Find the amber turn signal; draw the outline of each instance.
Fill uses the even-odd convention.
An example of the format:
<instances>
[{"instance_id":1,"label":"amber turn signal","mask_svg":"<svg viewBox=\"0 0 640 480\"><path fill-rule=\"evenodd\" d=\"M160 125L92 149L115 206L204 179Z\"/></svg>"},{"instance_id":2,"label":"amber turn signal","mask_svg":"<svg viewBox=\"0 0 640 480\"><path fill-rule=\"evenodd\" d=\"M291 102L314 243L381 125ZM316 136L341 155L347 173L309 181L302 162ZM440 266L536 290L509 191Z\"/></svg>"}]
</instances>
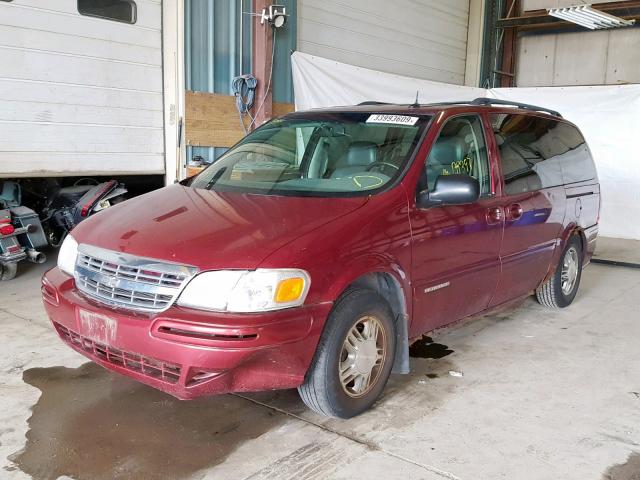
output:
<instances>
[{"instance_id":1,"label":"amber turn signal","mask_svg":"<svg viewBox=\"0 0 640 480\"><path fill-rule=\"evenodd\" d=\"M305 281L303 278L297 277L292 278L288 278L281 281L276 288L275 297L275 302L280 303L286 303L294 301L300 298L304 291Z\"/></svg>"}]
</instances>

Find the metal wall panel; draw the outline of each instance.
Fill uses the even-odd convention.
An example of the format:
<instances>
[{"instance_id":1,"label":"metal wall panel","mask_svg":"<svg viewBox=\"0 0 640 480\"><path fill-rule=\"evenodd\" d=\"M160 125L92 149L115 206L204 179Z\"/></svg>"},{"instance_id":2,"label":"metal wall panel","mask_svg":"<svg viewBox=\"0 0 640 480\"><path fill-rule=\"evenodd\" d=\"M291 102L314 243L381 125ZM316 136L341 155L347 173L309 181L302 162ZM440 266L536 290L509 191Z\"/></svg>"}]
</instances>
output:
<instances>
[{"instance_id":1,"label":"metal wall panel","mask_svg":"<svg viewBox=\"0 0 640 480\"><path fill-rule=\"evenodd\" d=\"M542 86L589 85L632 83L640 83L640 28L634 27L609 30L523 36L518 41L516 82L519 87Z\"/></svg>"},{"instance_id":2,"label":"metal wall panel","mask_svg":"<svg viewBox=\"0 0 640 480\"><path fill-rule=\"evenodd\" d=\"M605 82L612 84L615 83L640 83L640 29L637 27L621 29L610 34L608 44Z\"/></svg>"},{"instance_id":3,"label":"metal wall panel","mask_svg":"<svg viewBox=\"0 0 640 480\"><path fill-rule=\"evenodd\" d=\"M185 0L185 80L186 90L232 95L231 82L232 78L238 75L251 72L251 28L252 20L251 13L252 0ZM206 162L210 162L226 151L213 146L196 147L187 146L186 158L189 162L195 157L201 156Z\"/></svg>"},{"instance_id":4,"label":"metal wall panel","mask_svg":"<svg viewBox=\"0 0 640 480\"><path fill-rule=\"evenodd\" d=\"M231 82L235 76L252 72L251 63L253 18L251 0L185 0L185 81L187 90L232 95ZM285 26L275 32L274 66L272 84L274 102L293 102L290 54L296 47L296 0L283 0L276 2L286 7L288 18ZM212 147L195 147L187 146L187 160L199 155L207 162L211 162L225 152L226 148Z\"/></svg>"},{"instance_id":5,"label":"metal wall panel","mask_svg":"<svg viewBox=\"0 0 640 480\"><path fill-rule=\"evenodd\" d=\"M591 31L586 29L574 33L542 34L522 36L518 41L517 52L517 71L516 76L517 86L524 87L539 86L592 85L630 83L640 83L640 27L631 27L609 30ZM581 3L574 0L524 0L522 5L523 11L572 6ZM608 3L617 0L600 0L595 3Z\"/></svg>"},{"instance_id":6,"label":"metal wall panel","mask_svg":"<svg viewBox=\"0 0 640 480\"><path fill-rule=\"evenodd\" d=\"M273 102L294 103L292 74L291 65L291 53L296 50L297 44L297 0L280 0L276 3L285 6L288 18L284 27L277 29L275 37L275 43L273 91Z\"/></svg>"},{"instance_id":7,"label":"metal wall panel","mask_svg":"<svg viewBox=\"0 0 640 480\"><path fill-rule=\"evenodd\" d=\"M349 2L338 0L325 0L321 2L310 0L300 0L298 6L298 50L307 53L362 67L419 78L458 84L464 84L468 24L469 20L469 0L458 0L443 2L432 0L401 0L391 3L384 0L356 0Z\"/></svg>"},{"instance_id":8,"label":"metal wall panel","mask_svg":"<svg viewBox=\"0 0 640 480\"><path fill-rule=\"evenodd\" d=\"M0 63L3 67L0 77L0 176L40 176L124 173L164 173L164 158L161 35L162 8L160 0L137 0L137 22L133 25L78 14L76 0L14 0L0 3Z\"/></svg>"}]
</instances>

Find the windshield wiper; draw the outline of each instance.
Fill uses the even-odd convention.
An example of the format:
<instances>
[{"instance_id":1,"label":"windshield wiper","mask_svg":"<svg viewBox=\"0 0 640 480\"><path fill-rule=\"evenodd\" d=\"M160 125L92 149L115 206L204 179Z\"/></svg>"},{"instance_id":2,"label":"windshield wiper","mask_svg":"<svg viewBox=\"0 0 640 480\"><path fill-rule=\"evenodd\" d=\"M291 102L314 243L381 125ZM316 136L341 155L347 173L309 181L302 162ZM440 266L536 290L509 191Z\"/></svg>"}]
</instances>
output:
<instances>
[{"instance_id":1,"label":"windshield wiper","mask_svg":"<svg viewBox=\"0 0 640 480\"><path fill-rule=\"evenodd\" d=\"M227 167L222 167L216 172L206 185L204 189L211 189L211 188L219 179L225 172L227 169Z\"/></svg>"}]
</instances>

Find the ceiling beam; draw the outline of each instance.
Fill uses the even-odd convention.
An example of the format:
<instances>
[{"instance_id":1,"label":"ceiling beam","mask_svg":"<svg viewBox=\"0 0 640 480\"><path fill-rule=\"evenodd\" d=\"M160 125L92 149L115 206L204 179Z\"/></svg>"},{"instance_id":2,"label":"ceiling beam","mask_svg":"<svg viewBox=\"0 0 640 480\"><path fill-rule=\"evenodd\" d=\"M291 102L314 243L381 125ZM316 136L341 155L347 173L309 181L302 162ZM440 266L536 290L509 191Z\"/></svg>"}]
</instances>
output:
<instances>
[{"instance_id":1,"label":"ceiling beam","mask_svg":"<svg viewBox=\"0 0 640 480\"><path fill-rule=\"evenodd\" d=\"M528 30L551 29L555 29L567 27L575 27L575 24L550 16L545 9L537 10L526 11L521 15L517 17L498 19L496 26L498 28L512 28L516 27L520 30L524 31ZM624 19L629 20L633 19L640 20L640 0L623 1L606 3L592 4L593 8Z\"/></svg>"}]
</instances>

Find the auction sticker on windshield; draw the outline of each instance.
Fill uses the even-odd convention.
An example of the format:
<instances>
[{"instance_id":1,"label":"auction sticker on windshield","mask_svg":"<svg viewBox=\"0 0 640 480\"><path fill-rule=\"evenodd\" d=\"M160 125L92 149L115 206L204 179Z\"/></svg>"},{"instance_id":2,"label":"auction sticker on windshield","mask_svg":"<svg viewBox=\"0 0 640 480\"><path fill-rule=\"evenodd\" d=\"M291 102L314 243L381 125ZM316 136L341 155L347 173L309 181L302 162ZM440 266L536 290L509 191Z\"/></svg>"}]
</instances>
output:
<instances>
[{"instance_id":1,"label":"auction sticker on windshield","mask_svg":"<svg viewBox=\"0 0 640 480\"><path fill-rule=\"evenodd\" d=\"M387 124L410 125L414 125L418 121L419 117L413 116L390 114L373 114L368 117L365 123L380 123Z\"/></svg>"}]
</instances>

